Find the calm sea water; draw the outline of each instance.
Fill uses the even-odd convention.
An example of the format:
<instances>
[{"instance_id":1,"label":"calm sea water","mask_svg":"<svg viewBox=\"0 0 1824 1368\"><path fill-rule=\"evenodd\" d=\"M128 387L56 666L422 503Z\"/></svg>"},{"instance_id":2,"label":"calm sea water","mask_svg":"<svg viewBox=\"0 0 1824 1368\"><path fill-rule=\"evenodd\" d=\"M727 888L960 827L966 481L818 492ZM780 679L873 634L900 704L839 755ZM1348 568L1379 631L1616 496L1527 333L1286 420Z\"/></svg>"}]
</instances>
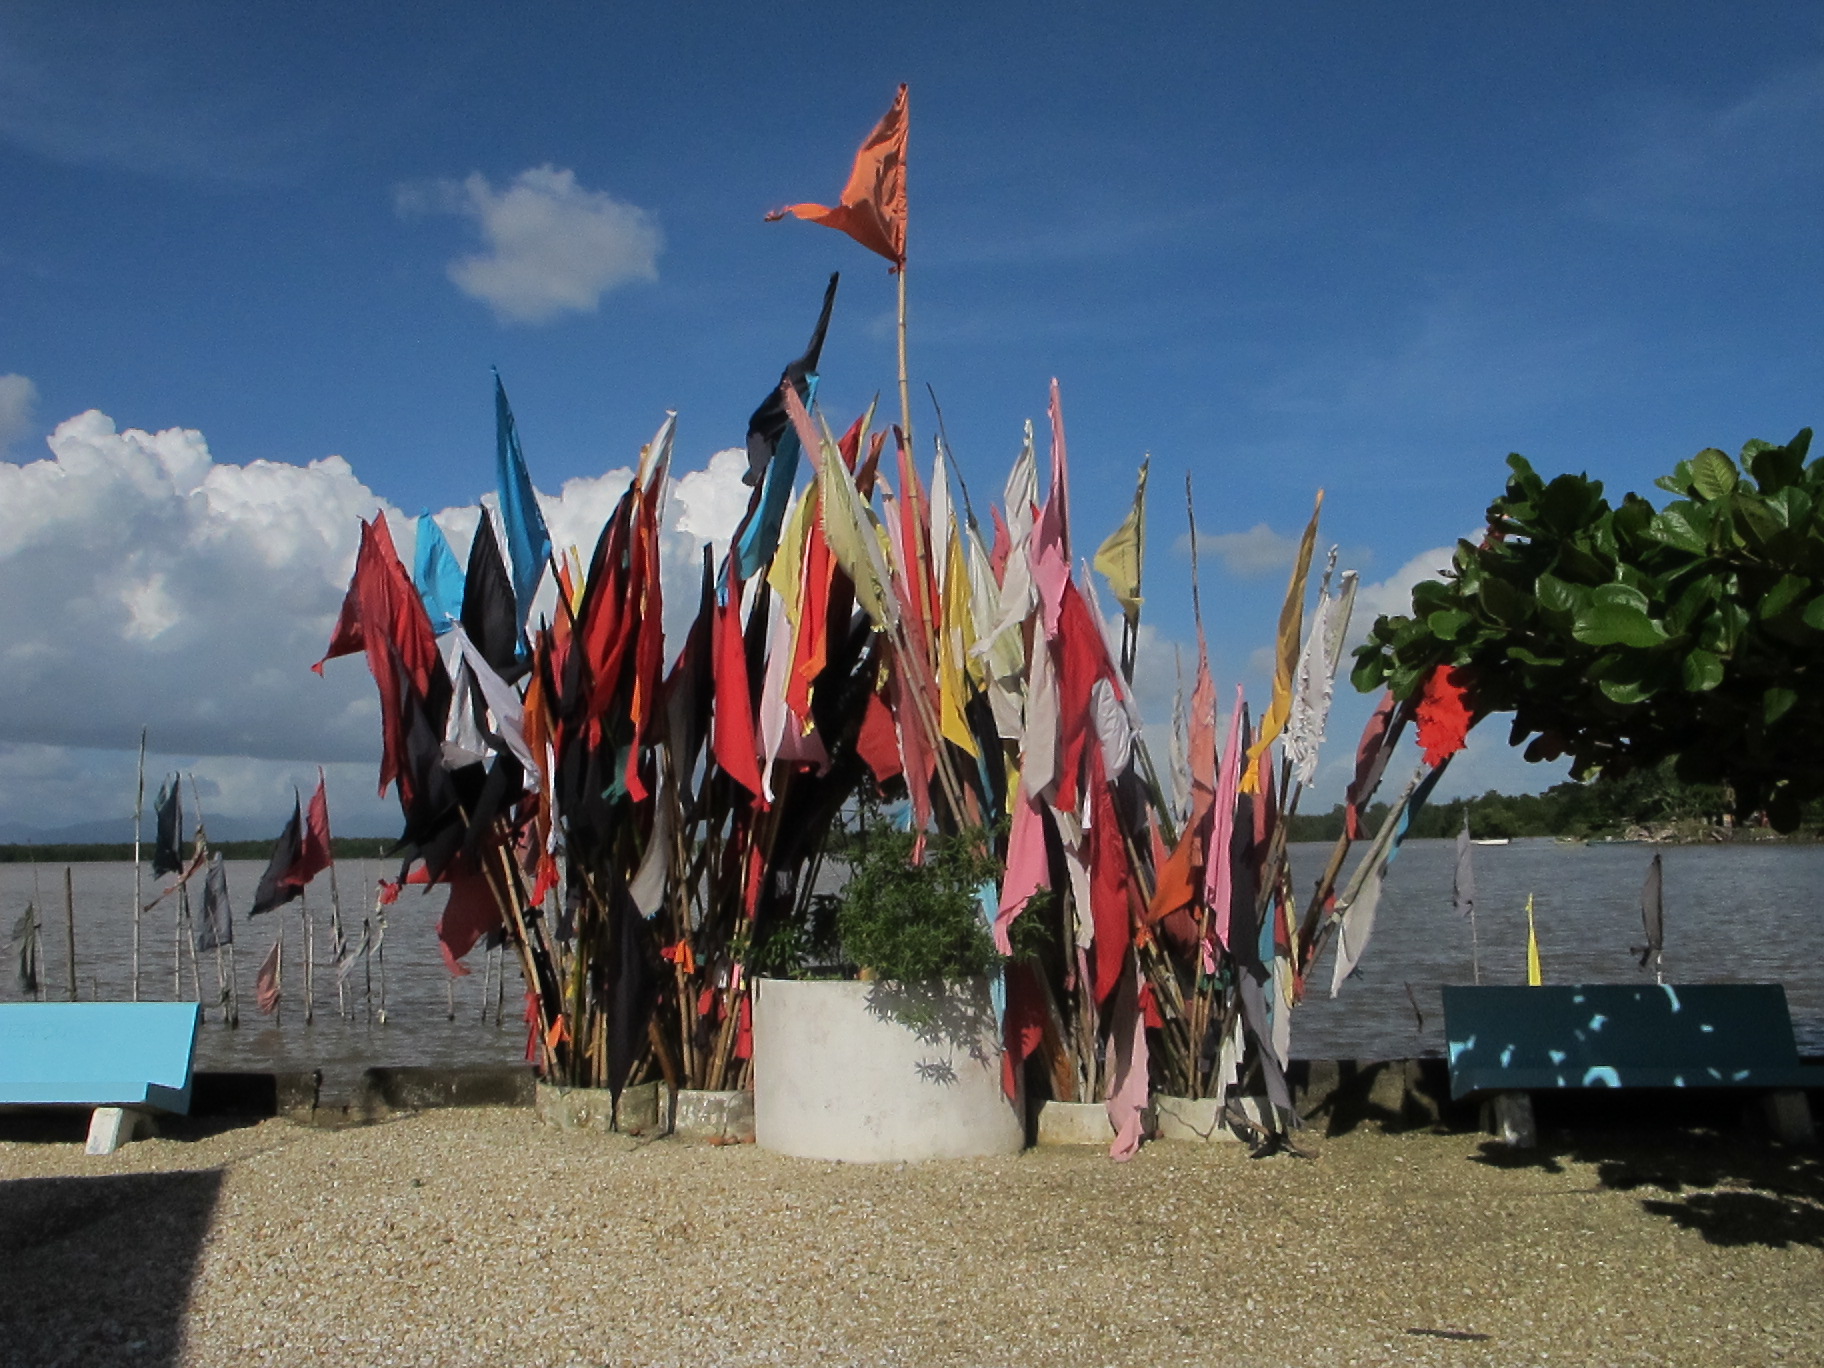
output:
<instances>
[{"instance_id":1,"label":"calm sea water","mask_svg":"<svg viewBox=\"0 0 1824 1368\"><path fill-rule=\"evenodd\" d=\"M1482 983L1525 982L1525 897L1533 893L1544 974L1548 982L1646 982L1629 948L1642 942L1638 893L1654 848L1633 845L1577 846L1532 840L1474 850L1479 894L1474 958L1469 923L1452 911L1453 842L1410 841L1394 863L1371 943L1355 976L1331 1000L1328 956L1312 973L1308 997L1294 1015L1293 1052L1308 1057L1380 1058L1442 1052L1440 985L1474 982L1477 960ZM198 1044L198 1066L215 1069L323 1069L328 1086L344 1085L369 1065L505 1063L524 1059L523 1001L516 964L508 958L503 1024L494 1022L495 989L484 985L482 952L471 954L472 976L450 980L432 935L444 892L409 890L386 912L384 1025L370 1013L366 971L359 965L346 981L347 1016L340 1013L331 958L328 878L311 887L318 957L313 1023L303 1021L303 922L297 903L249 922L241 916L261 871L259 862L229 862L229 884L237 914L234 970L241 993L241 1025L230 1030L212 1004ZM1824 1054L1824 846L1743 845L1660 848L1665 867L1666 977L1671 982L1774 982L1784 984L1802 1050ZM133 871L129 864L72 865L79 996L122 1000L130 994ZM174 898L141 919L143 998L191 997L188 953L180 954L181 991L173 993ZM68 989L62 865L36 867L47 997L61 1001ZM285 936L285 998L278 1022L253 1007L254 975L282 926ZM345 924L356 939L381 865L341 864ZM35 890L31 865L0 865L0 936L6 936ZM1293 846L1295 886L1306 892L1328 856L1328 846ZM205 953L197 963L205 1002L215 1001L215 956ZM0 999L18 998L10 954L0 979Z\"/></svg>"}]
</instances>

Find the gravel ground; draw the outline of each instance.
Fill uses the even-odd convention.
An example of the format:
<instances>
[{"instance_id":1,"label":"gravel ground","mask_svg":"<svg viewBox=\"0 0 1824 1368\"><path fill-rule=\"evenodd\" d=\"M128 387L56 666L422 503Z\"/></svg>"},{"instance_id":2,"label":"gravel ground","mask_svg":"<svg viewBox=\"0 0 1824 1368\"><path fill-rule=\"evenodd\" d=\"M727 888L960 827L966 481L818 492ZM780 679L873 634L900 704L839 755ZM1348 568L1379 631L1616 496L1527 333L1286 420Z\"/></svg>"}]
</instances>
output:
<instances>
[{"instance_id":1,"label":"gravel ground","mask_svg":"<svg viewBox=\"0 0 1824 1368\"><path fill-rule=\"evenodd\" d=\"M1251 1159L1241 1145L1150 1145L1126 1165L1091 1151L1035 1151L1010 1159L870 1167L790 1160L756 1150L554 1133L523 1111L435 1111L365 1128L325 1131L278 1121L135 1143L109 1159L82 1156L76 1129L0 1130L0 1361L23 1364L806 1364L829 1365L1382 1364L1750 1364L1824 1362L1824 1163L1745 1140L1678 1132L1643 1142L1587 1135L1520 1164L1499 1159L1478 1135L1366 1133L1302 1140L1312 1155Z\"/></svg>"}]
</instances>

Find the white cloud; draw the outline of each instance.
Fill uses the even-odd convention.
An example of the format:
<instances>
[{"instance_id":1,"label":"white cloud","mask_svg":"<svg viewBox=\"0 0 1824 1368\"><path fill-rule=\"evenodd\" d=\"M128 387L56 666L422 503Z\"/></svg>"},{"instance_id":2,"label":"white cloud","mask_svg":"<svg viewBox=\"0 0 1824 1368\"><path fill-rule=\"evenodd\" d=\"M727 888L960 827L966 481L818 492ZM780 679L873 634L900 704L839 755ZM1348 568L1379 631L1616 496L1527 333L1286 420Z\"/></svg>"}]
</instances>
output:
<instances>
[{"instance_id":1,"label":"white cloud","mask_svg":"<svg viewBox=\"0 0 1824 1368\"><path fill-rule=\"evenodd\" d=\"M15 442L29 433L33 425L37 395L36 387L28 377L16 374L0 375L0 453L4 452Z\"/></svg>"},{"instance_id":2,"label":"white cloud","mask_svg":"<svg viewBox=\"0 0 1824 1368\"><path fill-rule=\"evenodd\" d=\"M547 322L566 312L594 313L604 293L630 283L655 281L663 237L651 212L579 186L572 171L547 165L522 171L507 187L497 190L479 171L462 180L399 187L394 198L401 212L443 211L470 217L478 225L486 250L451 261L446 272L462 292L488 305L502 322L535 324Z\"/></svg>"},{"instance_id":3,"label":"white cloud","mask_svg":"<svg viewBox=\"0 0 1824 1368\"><path fill-rule=\"evenodd\" d=\"M1243 577L1257 577L1292 565L1299 543L1299 537L1274 532L1266 523L1258 523L1247 531L1223 533L1198 533L1196 545L1199 554L1215 554L1231 573ZM1179 537L1178 550L1189 551L1189 534Z\"/></svg>"},{"instance_id":4,"label":"white cloud","mask_svg":"<svg viewBox=\"0 0 1824 1368\"><path fill-rule=\"evenodd\" d=\"M374 798L380 728L374 687L359 657L331 662L321 679L309 671L327 641L353 565L361 518L385 511L403 559L413 556L414 523L373 493L338 455L300 466L271 462L217 464L195 430L119 431L106 415L92 411L60 423L49 439L51 459L0 466L0 584L0 699L0 773L33 782L0 783L0 827L54 828L129 808L133 750L145 725L155 751L215 787L215 811L248 817L281 810L294 782L312 781L316 763L329 764L336 803L362 818L356 829L385 829L397 816ZM662 548L668 631L680 629L696 603L700 548L707 538L723 547L745 505L745 452L729 450L669 482ZM628 485L631 469L567 482L558 496L539 496L555 541L588 555L603 521ZM440 511L436 518L463 556L479 517L479 504Z\"/></svg>"}]
</instances>

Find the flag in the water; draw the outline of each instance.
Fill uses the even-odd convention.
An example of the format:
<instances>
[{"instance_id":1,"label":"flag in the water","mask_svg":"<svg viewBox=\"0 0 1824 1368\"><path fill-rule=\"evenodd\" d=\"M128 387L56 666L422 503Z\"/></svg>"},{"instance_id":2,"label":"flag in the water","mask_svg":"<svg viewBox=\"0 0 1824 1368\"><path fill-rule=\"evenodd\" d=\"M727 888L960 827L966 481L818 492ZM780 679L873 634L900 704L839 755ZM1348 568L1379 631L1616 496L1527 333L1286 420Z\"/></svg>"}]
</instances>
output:
<instances>
[{"instance_id":1,"label":"flag in the water","mask_svg":"<svg viewBox=\"0 0 1824 1368\"><path fill-rule=\"evenodd\" d=\"M282 997L282 956L283 930L274 942L256 977L256 1003L261 1013L270 1015L277 1011Z\"/></svg>"},{"instance_id":2,"label":"flag in the water","mask_svg":"<svg viewBox=\"0 0 1824 1368\"><path fill-rule=\"evenodd\" d=\"M179 775L174 773L161 787L155 801L156 836L152 867L155 876L180 872L184 864L179 848L182 843L181 784Z\"/></svg>"},{"instance_id":3,"label":"flag in the water","mask_svg":"<svg viewBox=\"0 0 1824 1368\"><path fill-rule=\"evenodd\" d=\"M1473 917L1476 905L1477 891L1472 859L1473 844L1466 808L1463 824L1456 841L1456 865L1453 883L1453 900L1456 913L1468 917Z\"/></svg>"},{"instance_id":4,"label":"flag in the water","mask_svg":"<svg viewBox=\"0 0 1824 1368\"><path fill-rule=\"evenodd\" d=\"M533 596L552 552L552 544L524 459L515 423L500 377L495 373L495 391L499 512L506 536L519 624L523 625L530 613Z\"/></svg>"},{"instance_id":5,"label":"flag in the water","mask_svg":"<svg viewBox=\"0 0 1824 1368\"><path fill-rule=\"evenodd\" d=\"M434 633L441 635L460 619L464 596L464 574L444 534L427 510L417 519L413 582L423 601Z\"/></svg>"},{"instance_id":6,"label":"flag in the water","mask_svg":"<svg viewBox=\"0 0 1824 1368\"><path fill-rule=\"evenodd\" d=\"M224 858L219 852L210 855L207 869L201 915L195 926L195 948L200 952L231 944L233 940L232 916L229 901Z\"/></svg>"},{"instance_id":7,"label":"flag in the water","mask_svg":"<svg viewBox=\"0 0 1824 1368\"><path fill-rule=\"evenodd\" d=\"M301 830L303 822L301 806L294 797L294 811L275 843L271 857L258 885L248 916L253 917L281 906L295 898L302 892L302 884L294 880L293 874L298 865L302 842Z\"/></svg>"},{"instance_id":8,"label":"flag in the water","mask_svg":"<svg viewBox=\"0 0 1824 1368\"><path fill-rule=\"evenodd\" d=\"M1641 910L1647 945L1640 948L1640 967L1645 968L1650 961L1658 974L1663 950L1663 883L1662 856L1655 852L1641 890Z\"/></svg>"},{"instance_id":9,"label":"flag in the water","mask_svg":"<svg viewBox=\"0 0 1824 1368\"><path fill-rule=\"evenodd\" d=\"M1456 841L1456 865L1453 883L1453 898L1456 911L1469 919L1472 943L1472 972L1475 983L1480 984L1479 961L1479 948L1475 919L1477 892L1472 859L1473 844L1466 807L1463 824Z\"/></svg>"},{"instance_id":10,"label":"flag in the water","mask_svg":"<svg viewBox=\"0 0 1824 1368\"><path fill-rule=\"evenodd\" d=\"M36 997L40 990L41 968L38 924L36 906L28 902L24 912L14 927L12 937L17 956L16 984L22 997Z\"/></svg>"},{"instance_id":11,"label":"flag in the water","mask_svg":"<svg viewBox=\"0 0 1824 1368\"><path fill-rule=\"evenodd\" d=\"M1529 986L1542 986L1542 975L1539 950L1534 919L1534 902L1533 895L1529 893L1526 906L1527 922L1527 980Z\"/></svg>"},{"instance_id":12,"label":"flag in the water","mask_svg":"<svg viewBox=\"0 0 1824 1368\"><path fill-rule=\"evenodd\" d=\"M801 202L766 214L767 221L776 221L788 215L837 229L892 262L894 272L903 268L906 258L906 201L905 164L908 128L908 86L902 82L891 107L860 147L837 207Z\"/></svg>"},{"instance_id":13,"label":"flag in the water","mask_svg":"<svg viewBox=\"0 0 1824 1368\"><path fill-rule=\"evenodd\" d=\"M291 873L291 880L302 888L332 863L331 842L327 809L326 780L323 771L319 766L319 783L307 808L296 865Z\"/></svg>"}]
</instances>

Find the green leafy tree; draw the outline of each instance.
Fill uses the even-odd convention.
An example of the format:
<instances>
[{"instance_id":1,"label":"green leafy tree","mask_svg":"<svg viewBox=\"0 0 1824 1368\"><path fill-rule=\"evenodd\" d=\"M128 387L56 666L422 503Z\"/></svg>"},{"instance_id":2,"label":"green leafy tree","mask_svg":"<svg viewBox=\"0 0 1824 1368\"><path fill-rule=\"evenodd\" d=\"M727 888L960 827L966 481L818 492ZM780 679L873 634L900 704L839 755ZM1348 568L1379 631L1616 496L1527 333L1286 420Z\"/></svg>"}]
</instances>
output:
<instances>
[{"instance_id":1,"label":"green leafy tree","mask_svg":"<svg viewBox=\"0 0 1824 1368\"><path fill-rule=\"evenodd\" d=\"M1614 778L1665 764L1686 785L1724 786L1738 816L1764 810L1781 831L1796 828L1806 804L1824 797L1824 465L1807 462L1809 428L1783 446L1750 441L1737 461L1712 447L1683 462L1656 484L1674 497L1661 508L1631 492L1611 506L1599 481L1569 473L1546 481L1519 455L1510 456L1507 489L1488 509L1488 531L1482 543L1459 542L1448 577L1415 586L1411 614L1380 617L1357 656L1353 682L1365 692L1387 686L1401 699L1413 697L1439 665L1461 666L1478 713L1512 713L1511 739L1534 762L1570 756L1575 776Z\"/></svg>"}]
</instances>

